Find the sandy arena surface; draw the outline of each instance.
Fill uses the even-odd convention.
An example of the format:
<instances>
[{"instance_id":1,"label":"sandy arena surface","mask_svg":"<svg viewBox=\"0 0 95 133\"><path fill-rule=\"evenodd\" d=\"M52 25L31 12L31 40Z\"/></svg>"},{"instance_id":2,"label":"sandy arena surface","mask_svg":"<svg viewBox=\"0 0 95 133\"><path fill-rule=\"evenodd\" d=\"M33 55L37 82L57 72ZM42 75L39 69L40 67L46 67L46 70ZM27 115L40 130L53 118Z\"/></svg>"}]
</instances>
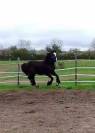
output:
<instances>
[{"instance_id":1,"label":"sandy arena surface","mask_svg":"<svg viewBox=\"0 0 95 133\"><path fill-rule=\"evenodd\" d=\"M0 133L95 133L95 92L75 90L61 90L45 92L40 91L36 90L28 91L10 92L4 93L0 93Z\"/></svg>"}]
</instances>

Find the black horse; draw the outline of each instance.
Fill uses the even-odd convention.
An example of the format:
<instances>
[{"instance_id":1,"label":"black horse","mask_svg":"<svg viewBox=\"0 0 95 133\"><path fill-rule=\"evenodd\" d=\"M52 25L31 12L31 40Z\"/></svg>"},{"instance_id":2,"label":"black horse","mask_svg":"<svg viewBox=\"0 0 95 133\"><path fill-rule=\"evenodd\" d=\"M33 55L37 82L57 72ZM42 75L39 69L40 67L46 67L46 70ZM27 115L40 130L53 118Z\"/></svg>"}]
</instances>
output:
<instances>
[{"instance_id":1,"label":"black horse","mask_svg":"<svg viewBox=\"0 0 95 133\"><path fill-rule=\"evenodd\" d=\"M56 81L59 86L60 81L59 76L56 74L55 69L55 63L57 60L56 53L53 51L49 53L48 52L44 60L42 61L31 61L27 63L22 64L21 67L22 71L28 76L28 78L30 81L32 85L36 85L35 79L35 75L37 74L41 75L45 75L49 77L51 80L47 82L47 85L51 85L53 81L53 79L52 75L55 76L56 76Z\"/></svg>"}]
</instances>

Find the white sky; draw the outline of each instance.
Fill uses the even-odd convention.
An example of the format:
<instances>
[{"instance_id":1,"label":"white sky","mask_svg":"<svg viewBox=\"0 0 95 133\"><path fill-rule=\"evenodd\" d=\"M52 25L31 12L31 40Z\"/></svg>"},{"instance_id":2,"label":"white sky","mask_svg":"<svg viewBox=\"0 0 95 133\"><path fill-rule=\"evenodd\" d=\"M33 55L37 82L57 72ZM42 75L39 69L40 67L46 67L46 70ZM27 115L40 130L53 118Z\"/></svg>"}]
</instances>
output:
<instances>
[{"instance_id":1,"label":"white sky","mask_svg":"<svg viewBox=\"0 0 95 133\"><path fill-rule=\"evenodd\" d=\"M14 41L18 39L28 39L32 41L36 41L36 42L40 40L43 41L55 38L58 38L63 40L65 48L70 47L68 48L76 47L83 48L84 46L84 49L88 48L90 42L95 36L95 0L0 0L0 42L10 42ZM79 46L75 46L75 44L73 46L74 41L76 43L77 42L82 44ZM39 48L41 47L42 48L40 44L40 47L35 43L34 47ZM71 40L71 45L70 43Z\"/></svg>"}]
</instances>

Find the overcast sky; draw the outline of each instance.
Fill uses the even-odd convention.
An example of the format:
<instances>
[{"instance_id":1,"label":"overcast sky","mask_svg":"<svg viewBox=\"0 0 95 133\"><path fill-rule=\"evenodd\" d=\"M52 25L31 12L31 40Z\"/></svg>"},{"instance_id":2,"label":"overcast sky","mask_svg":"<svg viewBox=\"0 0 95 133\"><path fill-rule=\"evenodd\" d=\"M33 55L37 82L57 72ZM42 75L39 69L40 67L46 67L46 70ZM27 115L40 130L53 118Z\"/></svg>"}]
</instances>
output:
<instances>
[{"instance_id":1,"label":"overcast sky","mask_svg":"<svg viewBox=\"0 0 95 133\"><path fill-rule=\"evenodd\" d=\"M74 48L87 49L90 47L90 44L94 37L95 39L95 0L0 0L0 44L5 43L6 41L6 46L8 46L16 42L17 40L22 39L31 40L33 44L32 48L43 49L50 40L55 39L59 39L63 40L64 44L64 49Z\"/></svg>"}]
</instances>

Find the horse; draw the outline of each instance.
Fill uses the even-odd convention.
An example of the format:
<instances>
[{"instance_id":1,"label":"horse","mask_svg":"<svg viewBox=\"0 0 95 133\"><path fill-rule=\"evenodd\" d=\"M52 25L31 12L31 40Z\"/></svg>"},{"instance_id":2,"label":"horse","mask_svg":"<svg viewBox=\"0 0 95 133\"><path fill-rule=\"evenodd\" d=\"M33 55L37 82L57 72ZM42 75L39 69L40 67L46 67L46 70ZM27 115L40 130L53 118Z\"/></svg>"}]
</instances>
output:
<instances>
[{"instance_id":1,"label":"horse","mask_svg":"<svg viewBox=\"0 0 95 133\"><path fill-rule=\"evenodd\" d=\"M35 77L36 74L41 75L45 75L49 77L51 79L47 82L47 86L51 85L53 81L53 76L56 76L56 82L58 86L60 84L60 80L59 77L55 71L55 62L57 61L56 52L54 51L52 51L48 53L47 54L44 60L42 61L30 61L26 63L23 63L21 66L22 73L23 72L28 76L28 80L29 79L32 86L36 86Z\"/></svg>"}]
</instances>

